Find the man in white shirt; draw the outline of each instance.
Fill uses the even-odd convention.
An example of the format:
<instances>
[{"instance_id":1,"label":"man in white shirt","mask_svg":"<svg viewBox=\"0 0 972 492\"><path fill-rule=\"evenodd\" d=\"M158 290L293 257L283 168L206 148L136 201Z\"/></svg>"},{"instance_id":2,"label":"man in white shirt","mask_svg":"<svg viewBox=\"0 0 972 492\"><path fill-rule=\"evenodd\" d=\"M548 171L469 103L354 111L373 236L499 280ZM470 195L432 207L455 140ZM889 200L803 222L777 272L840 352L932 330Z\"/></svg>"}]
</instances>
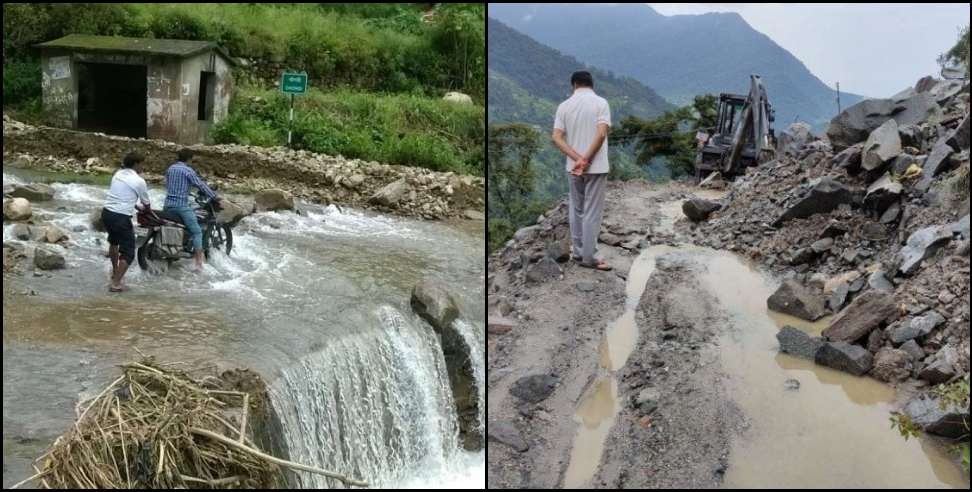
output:
<instances>
[{"instance_id":1,"label":"man in white shirt","mask_svg":"<svg viewBox=\"0 0 972 492\"><path fill-rule=\"evenodd\" d=\"M605 198L607 175L609 171L607 135L611 124L610 109L608 102L594 92L592 75L586 71L579 71L572 74L571 81L574 91L571 97L558 106L552 138L554 143L565 156L569 182L570 220L573 259L580 261L581 266L606 271L613 269L605 261L595 259L596 245L599 236Z\"/></svg>"},{"instance_id":2,"label":"man in white shirt","mask_svg":"<svg viewBox=\"0 0 972 492\"><path fill-rule=\"evenodd\" d=\"M132 218L140 201L144 207L151 207L146 182L140 175L142 163L144 159L141 155L133 152L126 155L123 160L123 168L114 173L101 216L108 235L110 257L112 265L111 292L121 292L125 289L121 281L135 257L135 239Z\"/></svg>"}]
</instances>

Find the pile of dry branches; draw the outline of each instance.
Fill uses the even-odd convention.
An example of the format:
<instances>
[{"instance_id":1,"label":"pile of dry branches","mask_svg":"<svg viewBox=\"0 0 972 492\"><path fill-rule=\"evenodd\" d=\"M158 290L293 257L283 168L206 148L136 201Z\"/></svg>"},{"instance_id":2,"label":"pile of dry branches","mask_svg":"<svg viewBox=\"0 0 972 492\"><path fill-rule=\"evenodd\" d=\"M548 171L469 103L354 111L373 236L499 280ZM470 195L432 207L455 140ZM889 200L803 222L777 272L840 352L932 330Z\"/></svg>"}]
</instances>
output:
<instances>
[{"instance_id":1,"label":"pile of dry branches","mask_svg":"<svg viewBox=\"0 0 972 492\"><path fill-rule=\"evenodd\" d=\"M247 435L247 419L252 410L251 399L263 398L246 392L205 389L183 372L167 369L147 358L141 362L122 365L124 374L109 385L96 397L84 405L73 427L58 439L34 464L35 475L14 486L37 480L43 488L273 488L284 485L281 467L321 474L339 480L348 486L367 487L366 483L334 473L276 458L258 449Z\"/></svg>"}]
</instances>

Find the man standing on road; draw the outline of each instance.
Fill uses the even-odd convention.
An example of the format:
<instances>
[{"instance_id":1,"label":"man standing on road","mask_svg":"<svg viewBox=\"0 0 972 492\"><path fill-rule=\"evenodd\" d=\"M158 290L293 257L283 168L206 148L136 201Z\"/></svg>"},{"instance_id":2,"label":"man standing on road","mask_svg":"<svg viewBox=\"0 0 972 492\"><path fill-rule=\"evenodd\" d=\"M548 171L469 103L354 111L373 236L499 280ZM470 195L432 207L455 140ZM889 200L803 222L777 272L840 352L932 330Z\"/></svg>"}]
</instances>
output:
<instances>
[{"instance_id":1,"label":"man standing on road","mask_svg":"<svg viewBox=\"0 0 972 492\"><path fill-rule=\"evenodd\" d=\"M609 168L607 135L611 124L609 103L594 92L592 75L586 71L579 71L572 74L571 81L574 91L571 97L559 105L556 114L552 139L557 148L565 155L569 182L569 211L573 259L579 261L581 266L609 272L613 268L602 260L595 260L596 246L600 231Z\"/></svg>"},{"instance_id":2,"label":"man standing on road","mask_svg":"<svg viewBox=\"0 0 972 492\"><path fill-rule=\"evenodd\" d=\"M182 148L177 155L177 161L168 168L166 176L167 195L164 204L164 212L178 215L181 219L191 237L194 252L195 266L196 272L201 272L203 264L202 232L195 213L189 202L190 187L196 187L203 195L212 200L218 200L216 193L212 191L189 164L193 154L189 148Z\"/></svg>"},{"instance_id":3,"label":"man standing on road","mask_svg":"<svg viewBox=\"0 0 972 492\"><path fill-rule=\"evenodd\" d=\"M128 153L123 160L123 168L114 174L101 214L101 219L108 234L109 248L109 255L112 265L111 292L120 292L125 289L121 281L135 257L136 245L132 218L139 201L145 207L151 207L146 182L140 175L143 157L136 153Z\"/></svg>"}]
</instances>

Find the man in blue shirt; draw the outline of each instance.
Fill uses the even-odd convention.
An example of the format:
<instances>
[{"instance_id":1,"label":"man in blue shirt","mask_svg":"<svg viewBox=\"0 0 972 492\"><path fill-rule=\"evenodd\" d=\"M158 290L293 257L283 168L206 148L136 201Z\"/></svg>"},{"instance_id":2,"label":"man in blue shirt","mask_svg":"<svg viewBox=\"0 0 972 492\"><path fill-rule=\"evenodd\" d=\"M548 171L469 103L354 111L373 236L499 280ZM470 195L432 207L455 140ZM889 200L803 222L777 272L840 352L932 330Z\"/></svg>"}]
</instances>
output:
<instances>
[{"instance_id":1,"label":"man in blue shirt","mask_svg":"<svg viewBox=\"0 0 972 492\"><path fill-rule=\"evenodd\" d=\"M202 232L194 211L189 202L190 187L196 187L200 193L213 200L218 200L216 193L210 189L189 164L192 158L192 150L183 147L177 154L178 160L167 169L166 176L167 195L164 204L164 211L180 216L190 235L193 246L196 271L201 271L203 262Z\"/></svg>"}]
</instances>

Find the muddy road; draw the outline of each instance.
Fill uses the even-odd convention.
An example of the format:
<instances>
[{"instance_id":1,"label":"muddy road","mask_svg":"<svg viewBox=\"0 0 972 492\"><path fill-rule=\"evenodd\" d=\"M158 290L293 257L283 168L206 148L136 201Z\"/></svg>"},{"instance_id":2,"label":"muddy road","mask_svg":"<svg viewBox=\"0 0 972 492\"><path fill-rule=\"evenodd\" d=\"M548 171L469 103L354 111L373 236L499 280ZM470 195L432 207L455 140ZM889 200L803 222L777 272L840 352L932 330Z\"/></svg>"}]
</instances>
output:
<instances>
[{"instance_id":1,"label":"muddy road","mask_svg":"<svg viewBox=\"0 0 972 492\"><path fill-rule=\"evenodd\" d=\"M616 269L599 273L568 262L553 270L543 257L558 249L545 240L522 236L509 251L491 257L488 270L489 309L512 320L512 328L492 331L487 343L489 432L487 482L491 488L587 488L900 487L969 488L969 479L940 444L927 438L905 441L889 426L888 415L905 400L890 387L872 379L852 376L779 353L775 334L787 324L818 335L829 319L812 324L766 310L766 300L783 281L734 253L693 246L673 226L682 219L681 202L691 194L716 199L721 193L684 186L628 182L611 184L599 251ZM533 232L546 238L565 238L564 209L554 209Z\"/></svg>"}]
</instances>

